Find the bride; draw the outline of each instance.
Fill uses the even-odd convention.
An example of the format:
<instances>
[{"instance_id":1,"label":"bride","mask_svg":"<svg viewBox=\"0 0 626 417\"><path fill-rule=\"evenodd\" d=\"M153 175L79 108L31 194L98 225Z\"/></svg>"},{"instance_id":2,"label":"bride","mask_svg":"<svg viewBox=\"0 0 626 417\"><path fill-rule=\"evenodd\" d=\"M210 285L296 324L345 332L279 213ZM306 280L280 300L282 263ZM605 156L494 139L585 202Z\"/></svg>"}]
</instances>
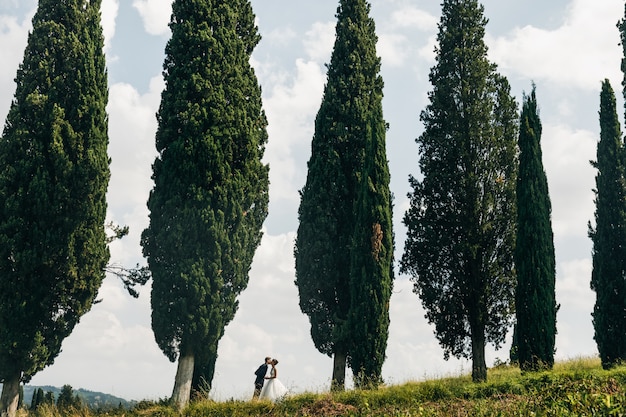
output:
<instances>
[{"instance_id":1,"label":"bride","mask_svg":"<svg viewBox=\"0 0 626 417\"><path fill-rule=\"evenodd\" d=\"M278 364L278 360L272 358L271 365L270 377L264 377L268 380L263 387L259 399L267 399L273 402L282 399L286 395L288 390L277 378L277 372L276 365Z\"/></svg>"}]
</instances>

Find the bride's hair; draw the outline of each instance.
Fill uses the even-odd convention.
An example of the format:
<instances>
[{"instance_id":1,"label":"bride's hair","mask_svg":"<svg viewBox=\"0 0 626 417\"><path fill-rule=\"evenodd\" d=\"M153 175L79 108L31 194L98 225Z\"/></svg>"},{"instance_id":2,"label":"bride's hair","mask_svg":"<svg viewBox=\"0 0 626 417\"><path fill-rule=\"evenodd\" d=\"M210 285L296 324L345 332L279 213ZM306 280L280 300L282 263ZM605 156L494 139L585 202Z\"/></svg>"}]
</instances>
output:
<instances>
[{"instance_id":1,"label":"bride's hair","mask_svg":"<svg viewBox=\"0 0 626 417\"><path fill-rule=\"evenodd\" d=\"M273 359L272 362L274 365L278 364L279 363L277 359Z\"/></svg>"}]
</instances>

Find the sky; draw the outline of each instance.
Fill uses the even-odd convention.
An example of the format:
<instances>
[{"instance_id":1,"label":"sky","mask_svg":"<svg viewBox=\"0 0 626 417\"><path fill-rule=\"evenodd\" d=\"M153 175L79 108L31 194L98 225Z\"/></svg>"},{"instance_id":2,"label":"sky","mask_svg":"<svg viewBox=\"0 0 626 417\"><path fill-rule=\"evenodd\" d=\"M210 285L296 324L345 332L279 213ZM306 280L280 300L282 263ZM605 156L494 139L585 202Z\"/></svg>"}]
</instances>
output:
<instances>
[{"instance_id":1,"label":"sky","mask_svg":"<svg viewBox=\"0 0 626 417\"><path fill-rule=\"evenodd\" d=\"M328 391L333 360L317 351L311 339L308 318L299 311L293 256L300 188L304 187L316 112L320 105L335 34L337 0L251 0L262 39L250 59L263 91L263 105L267 114L269 139L264 159L270 166L270 204L262 241L253 261L248 288L239 296L239 310L220 341L211 397L218 400L251 398L255 370L266 355L279 359L279 378L294 393ZM616 92L621 121L623 110L620 63L622 54L617 23L624 14L624 2L611 0L484 0L489 58L508 79L519 104L534 82L543 126L542 147L553 210L552 217L557 264L556 295L560 307L557 317L556 360L596 356L591 314L596 296L589 288L591 272L591 242L587 235L588 222L593 220L595 172L588 161L594 160L599 136L598 110L601 82L608 77ZM139 236L148 223L147 197L152 186L151 165L155 157L156 113L164 83L161 75L172 0L102 0L102 13L110 92L108 105L111 166L107 220L130 227L130 235L111 244L111 263L129 266L143 264ZM31 385L64 385L112 394L131 400L155 400L171 396L176 368L157 347L150 325L150 286L141 287L138 300L128 296L117 278L108 275L99 292L100 301L82 319L64 343L56 362L33 377ZM407 232L401 220L408 207L409 175L419 176L417 138L423 130L419 117L432 87L427 77L436 60L434 50L441 9L440 0L371 0L371 15L375 21L384 82L384 117L389 124L387 147L392 191L395 195L394 222L397 261L401 257ZM409 277L399 274L397 268L390 308L390 332L383 378L389 384L471 373L471 362L452 358L446 362ZM37 0L0 0L0 119L3 124L15 90L14 78L23 55ZM508 359L510 337L500 351L487 347L487 366Z\"/></svg>"}]
</instances>

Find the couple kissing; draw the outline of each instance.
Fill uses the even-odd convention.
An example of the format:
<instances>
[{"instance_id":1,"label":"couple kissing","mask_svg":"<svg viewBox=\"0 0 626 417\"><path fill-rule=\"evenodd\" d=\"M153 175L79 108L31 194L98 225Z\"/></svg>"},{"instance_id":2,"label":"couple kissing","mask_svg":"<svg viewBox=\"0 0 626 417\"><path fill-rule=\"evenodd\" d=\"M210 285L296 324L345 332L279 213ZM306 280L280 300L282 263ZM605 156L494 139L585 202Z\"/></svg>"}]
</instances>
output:
<instances>
[{"instance_id":1,"label":"couple kissing","mask_svg":"<svg viewBox=\"0 0 626 417\"><path fill-rule=\"evenodd\" d=\"M269 400L273 402L282 399L287 393L287 388L277 379L278 373L276 366L279 360L266 357L263 364L255 371L256 378L254 383L255 387L253 397L253 399ZM270 371L268 376L268 370Z\"/></svg>"}]
</instances>

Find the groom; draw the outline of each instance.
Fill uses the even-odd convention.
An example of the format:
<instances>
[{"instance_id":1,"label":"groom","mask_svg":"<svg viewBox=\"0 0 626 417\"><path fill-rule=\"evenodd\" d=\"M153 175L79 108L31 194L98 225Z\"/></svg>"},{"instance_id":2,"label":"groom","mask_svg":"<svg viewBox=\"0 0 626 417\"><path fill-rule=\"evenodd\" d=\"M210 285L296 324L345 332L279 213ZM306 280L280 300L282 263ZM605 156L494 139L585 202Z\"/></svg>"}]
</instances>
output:
<instances>
[{"instance_id":1,"label":"groom","mask_svg":"<svg viewBox=\"0 0 626 417\"><path fill-rule=\"evenodd\" d=\"M266 357L264 362L255 372L256 377L254 385L255 385L255 391L254 389L253 399L257 399L261 392L263 386L269 363L271 362L271 357Z\"/></svg>"}]
</instances>

